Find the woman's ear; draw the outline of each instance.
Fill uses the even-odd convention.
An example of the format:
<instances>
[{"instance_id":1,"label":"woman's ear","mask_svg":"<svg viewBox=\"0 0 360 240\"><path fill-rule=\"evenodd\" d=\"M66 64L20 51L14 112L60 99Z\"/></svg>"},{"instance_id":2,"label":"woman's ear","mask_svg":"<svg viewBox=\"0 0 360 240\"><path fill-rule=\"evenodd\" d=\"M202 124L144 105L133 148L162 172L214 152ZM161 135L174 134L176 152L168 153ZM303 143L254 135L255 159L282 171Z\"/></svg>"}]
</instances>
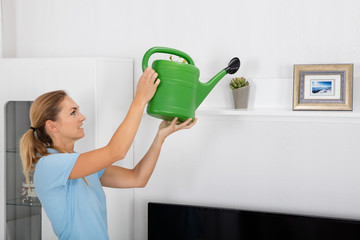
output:
<instances>
[{"instance_id":1,"label":"woman's ear","mask_svg":"<svg viewBox=\"0 0 360 240\"><path fill-rule=\"evenodd\" d=\"M48 132L49 133L53 133L58 131L57 128L56 122L49 120L47 120L45 124L45 127Z\"/></svg>"}]
</instances>

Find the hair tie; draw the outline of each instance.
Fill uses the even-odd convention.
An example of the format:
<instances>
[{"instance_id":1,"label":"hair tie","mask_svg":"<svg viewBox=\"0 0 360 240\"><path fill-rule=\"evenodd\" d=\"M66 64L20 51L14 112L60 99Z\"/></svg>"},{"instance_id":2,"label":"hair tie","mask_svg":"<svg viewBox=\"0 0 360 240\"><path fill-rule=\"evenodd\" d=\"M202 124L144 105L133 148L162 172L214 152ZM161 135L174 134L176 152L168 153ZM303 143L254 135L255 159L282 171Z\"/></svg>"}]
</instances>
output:
<instances>
[{"instance_id":1,"label":"hair tie","mask_svg":"<svg viewBox=\"0 0 360 240\"><path fill-rule=\"evenodd\" d=\"M30 127L30 129L32 129L34 131L37 129L33 127Z\"/></svg>"}]
</instances>

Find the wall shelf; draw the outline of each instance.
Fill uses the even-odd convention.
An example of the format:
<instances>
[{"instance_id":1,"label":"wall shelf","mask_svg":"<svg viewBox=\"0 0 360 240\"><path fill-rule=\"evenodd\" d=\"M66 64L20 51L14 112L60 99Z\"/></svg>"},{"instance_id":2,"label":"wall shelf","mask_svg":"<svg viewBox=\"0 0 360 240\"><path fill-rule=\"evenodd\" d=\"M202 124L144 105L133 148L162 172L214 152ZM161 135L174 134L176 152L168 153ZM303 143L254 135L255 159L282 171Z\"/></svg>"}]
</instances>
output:
<instances>
[{"instance_id":1,"label":"wall shelf","mask_svg":"<svg viewBox=\"0 0 360 240\"><path fill-rule=\"evenodd\" d=\"M291 120L300 121L329 121L342 122L344 121L349 122L354 121L359 122L360 118L360 112L350 111L293 111L290 109L250 109L246 110L226 109L207 109L203 108L196 111L196 116L216 116L231 117L229 116L238 117L254 117L258 118L263 117L267 119L271 118Z\"/></svg>"}]
</instances>

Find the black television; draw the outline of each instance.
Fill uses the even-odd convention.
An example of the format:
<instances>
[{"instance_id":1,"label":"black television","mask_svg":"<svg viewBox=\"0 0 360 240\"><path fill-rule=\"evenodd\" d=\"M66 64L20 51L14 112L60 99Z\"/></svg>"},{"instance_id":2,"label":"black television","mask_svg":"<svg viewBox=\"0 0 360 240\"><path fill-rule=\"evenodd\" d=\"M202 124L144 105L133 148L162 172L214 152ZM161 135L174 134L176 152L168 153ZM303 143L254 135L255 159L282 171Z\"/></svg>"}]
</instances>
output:
<instances>
[{"instance_id":1,"label":"black television","mask_svg":"<svg viewBox=\"0 0 360 240\"><path fill-rule=\"evenodd\" d=\"M358 220L312 216L242 210L197 206L175 204L159 203L150 202L148 205L148 240L256 240L360 240L360 221Z\"/></svg>"}]
</instances>

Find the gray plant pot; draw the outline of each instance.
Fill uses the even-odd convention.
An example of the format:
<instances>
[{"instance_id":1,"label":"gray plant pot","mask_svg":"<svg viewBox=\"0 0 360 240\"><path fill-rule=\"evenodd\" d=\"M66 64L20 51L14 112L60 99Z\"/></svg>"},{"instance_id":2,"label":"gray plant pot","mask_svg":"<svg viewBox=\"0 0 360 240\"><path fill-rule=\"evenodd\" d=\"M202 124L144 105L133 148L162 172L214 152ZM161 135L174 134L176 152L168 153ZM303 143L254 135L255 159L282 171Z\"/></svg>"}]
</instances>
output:
<instances>
[{"instance_id":1,"label":"gray plant pot","mask_svg":"<svg viewBox=\"0 0 360 240\"><path fill-rule=\"evenodd\" d=\"M250 85L247 85L247 86L233 90L232 90L234 102L235 109L247 109L248 105L249 95L250 89Z\"/></svg>"}]
</instances>

